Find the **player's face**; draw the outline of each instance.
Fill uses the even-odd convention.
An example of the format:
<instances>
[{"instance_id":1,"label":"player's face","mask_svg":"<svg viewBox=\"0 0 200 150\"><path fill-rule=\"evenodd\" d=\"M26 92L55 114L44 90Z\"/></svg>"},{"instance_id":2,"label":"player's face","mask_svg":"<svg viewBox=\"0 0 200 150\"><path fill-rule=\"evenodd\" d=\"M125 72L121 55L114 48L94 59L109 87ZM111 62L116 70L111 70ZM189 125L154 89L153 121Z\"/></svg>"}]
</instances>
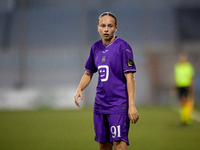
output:
<instances>
[{"instance_id":1,"label":"player's face","mask_svg":"<svg viewBox=\"0 0 200 150\"><path fill-rule=\"evenodd\" d=\"M179 57L179 62L182 63L187 62L187 56L184 54L180 54Z\"/></svg>"},{"instance_id":2,"label":"player's face","mask_svg":"<svg viewBox=\"0 0 200 150\"><path fill-rule=\"evenodd\" d=\"M106 15L104 16L99 19L98 30L99 33L104 44L108 44L113 41L115 37L114 38L115 33L117 30L117 26L115 24L115 19L112 17L108 15Z\"/></svg>"}]
</instances>

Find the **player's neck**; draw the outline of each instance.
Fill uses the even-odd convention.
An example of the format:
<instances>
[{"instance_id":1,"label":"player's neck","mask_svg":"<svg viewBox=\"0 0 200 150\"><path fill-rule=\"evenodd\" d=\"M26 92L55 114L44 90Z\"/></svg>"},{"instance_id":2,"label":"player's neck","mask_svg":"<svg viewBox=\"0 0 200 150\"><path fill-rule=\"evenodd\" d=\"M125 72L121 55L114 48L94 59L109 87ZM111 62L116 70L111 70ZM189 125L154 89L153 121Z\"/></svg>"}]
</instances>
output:
<instances>
[{"instance_id":1,"label":"player's neck","mask_svg":"<svg viewBox=\"0 0 200 150\"><path fill-rule=\"evenodd\" d=\"M108 45L114 41L116 37L114 36L109 40L102 40L103 44L107 46Z\"/></svg>"}]
</instances>

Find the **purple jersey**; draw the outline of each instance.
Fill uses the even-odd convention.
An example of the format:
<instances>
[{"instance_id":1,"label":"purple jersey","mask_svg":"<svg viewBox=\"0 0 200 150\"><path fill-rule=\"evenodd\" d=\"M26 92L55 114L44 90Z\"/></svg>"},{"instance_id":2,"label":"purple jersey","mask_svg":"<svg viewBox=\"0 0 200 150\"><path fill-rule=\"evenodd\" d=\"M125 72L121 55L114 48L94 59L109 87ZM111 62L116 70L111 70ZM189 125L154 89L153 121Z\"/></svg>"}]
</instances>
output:
<instances>
[{"instance_id":1,"label":"purple jersey","mask_svg":"<svg viewBox=\"0 0 200 150\"><path fill-rule=\"evenodd\" d=\"M94 73L98 71L99 75L98 84L96 90L96 94L94 108L94 112L98 113L107 114L127 114L128 106L128 95L127 90L126 79L124 75L125 72L136 72L136 68L134 63L132 50L128 43L118 37L117 36L113 42L106 46L103 44L102 40L99 41L92 45L89 57L85 65L85 70Z\"/></svg>"}]
</instances>

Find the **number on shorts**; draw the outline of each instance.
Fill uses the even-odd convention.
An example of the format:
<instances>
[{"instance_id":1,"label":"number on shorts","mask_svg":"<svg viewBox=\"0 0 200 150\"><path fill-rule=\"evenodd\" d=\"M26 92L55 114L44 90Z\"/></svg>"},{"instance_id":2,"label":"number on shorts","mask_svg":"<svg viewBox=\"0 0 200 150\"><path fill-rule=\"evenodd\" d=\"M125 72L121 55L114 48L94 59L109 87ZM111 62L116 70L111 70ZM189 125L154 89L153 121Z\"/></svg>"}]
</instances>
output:
<instances>
[{"instance_id":1,"label":"number on shorts","mask_svg":"<svg viewBox=\"0 0 200 150\"><path fill-rule=\"evenodd\" d=\"M120 125L118 125L117 127L117 131L115 126L112 126L110 130L111 130L112 136L112 138L115 138L117 134L117 137L121 137L120 129Z\"/></svg>"}]
</instances>

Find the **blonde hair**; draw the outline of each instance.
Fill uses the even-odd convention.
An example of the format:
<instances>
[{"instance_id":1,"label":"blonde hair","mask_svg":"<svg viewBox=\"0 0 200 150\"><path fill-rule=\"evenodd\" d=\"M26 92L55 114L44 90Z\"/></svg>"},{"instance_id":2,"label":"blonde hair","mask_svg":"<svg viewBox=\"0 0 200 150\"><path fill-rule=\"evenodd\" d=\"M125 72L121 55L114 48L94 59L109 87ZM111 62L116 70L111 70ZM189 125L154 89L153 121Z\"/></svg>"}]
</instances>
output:
<instances>
[{"instance_id":1,"label":"blonde hair","mask_svg":"<svg viewBox=\"0 0 200 150\"><path fill-rule=\"evenodd\" d=\"M101 14L98 19L98 25L99 23L100 18L106 15L110 16L115 19L115 26L117 26L117 19L115 15L110 12L105 12Z\"/></svg>"}]
</instances>

